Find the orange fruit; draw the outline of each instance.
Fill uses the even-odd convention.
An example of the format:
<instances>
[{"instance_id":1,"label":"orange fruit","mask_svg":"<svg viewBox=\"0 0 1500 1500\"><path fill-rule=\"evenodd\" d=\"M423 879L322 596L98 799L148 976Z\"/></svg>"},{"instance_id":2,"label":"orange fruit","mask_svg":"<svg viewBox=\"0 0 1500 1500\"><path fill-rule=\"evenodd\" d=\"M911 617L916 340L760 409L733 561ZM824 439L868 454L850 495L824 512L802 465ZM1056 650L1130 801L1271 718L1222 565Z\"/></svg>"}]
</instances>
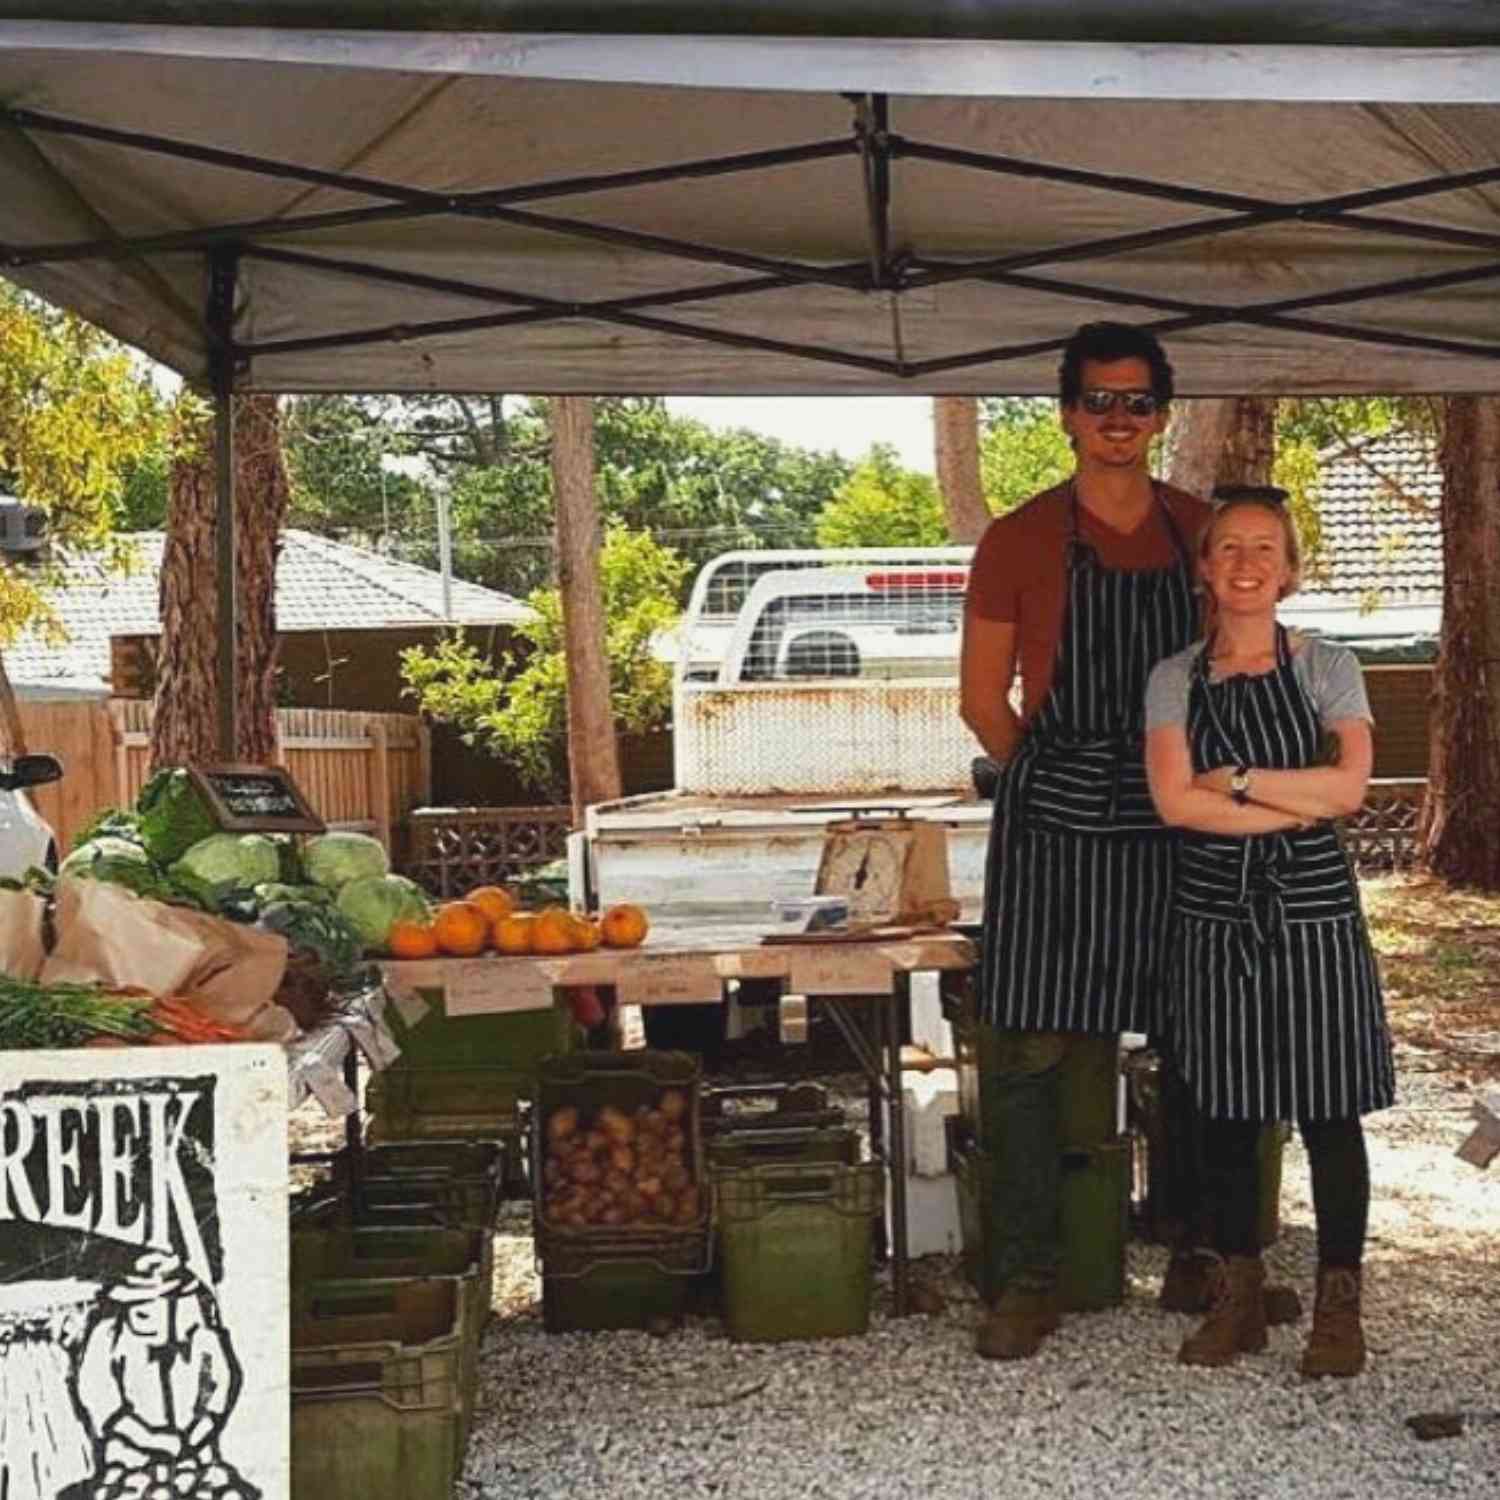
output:
<instances>
[{"instance_id":1,"label":"orange fruit","mask_svg":"<svg viewBox=\"0 0 1500 1500\"><path fill-rule=\"evenodd\" d=\"M438 940L431 922L403 919L394 922L387 935L386 947L392 956L405 959L420 959L432 957L438 952Z\"/></svg>"},{"instance_id":2,"label":"orange fruit","mask_svg":"<svg viewBox=\"0 0 1500 1500\"><path fill-rule=\"evenodd\" d=\"M487 885L478 887L468 892L463 899L481 908L492 925L515 911L517 903L511 893L502 886Z\"/></svg>"},{"instance_id":3,"label":"orange fruit","mask_svg":"<svg viewBox=\"0 0 1500 1500\"><path fill-rule=\"evenodd\" d=\"M530 953L532 944L533 915L525 912L515 912L493 923L491 936L494 947L504 954L518 955Z\"/></svg>"},{"instance_id":4,"label":"orange fruit","mask_svg":"<svg viewBox=\"0 0 1500 1500\"><path fill-rule=\"evenodd\" d=\"M532 934L532 951L539 953L562 954L575 951L574 915L562 907L549 907L537 914L533 921Z\"/></svg>"},{"instance_id":5,"label":"orange fruit","mask_svg":"<svg viewBox=\"0 0 1500 1500\"><path fill-rule=\"evenodd\" d=\"M607 946L619 948L629 948L639 946L644 940L649 930L649 922L645 912L641 907L631 903L619 903L606 909L600 922L603 943Z\"/></svg>"},{"instance_id":6,"label":"orange fruit","mask_svg":"<svg viewBox=\"0 0 1500 1500\"><path fill-rule=\"evenodd\" d=\"M594 951L600 947L602 939L602 933L598 922L590 915L572 913L572 925L575 951L584 952Z\"/></svg>"},{"instance_id":7,"label":"orange fruit","mask_svg":"<svg viewBox=\"0 0 1500 1500\"><path fill-rule=\"evenodd\" d=\"M465 901L450 901L440 906L434 916L432 926L438 947L443 953L456 956L471 956L482 952L489 940L491 924L481 907Z\"/></svg>"}]
</instances>

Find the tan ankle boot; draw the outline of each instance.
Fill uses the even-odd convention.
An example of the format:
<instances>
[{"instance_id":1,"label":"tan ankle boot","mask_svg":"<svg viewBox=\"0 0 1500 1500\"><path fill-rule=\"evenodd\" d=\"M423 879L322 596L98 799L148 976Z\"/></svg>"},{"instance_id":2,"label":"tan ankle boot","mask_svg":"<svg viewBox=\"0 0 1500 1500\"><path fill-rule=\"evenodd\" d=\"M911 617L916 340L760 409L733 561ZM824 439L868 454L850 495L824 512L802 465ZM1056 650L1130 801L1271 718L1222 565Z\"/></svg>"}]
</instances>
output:
<instances>
[{"instance_id":1,"label":"tan ankle boot","mask_svg":"<svg viewBox=\"0 0 1500 1500\"><path fill-rule=\"evenodd\" d=\"M1300 1366L1301 1374L1310 1378L1327 1376L1350 1377L1359 1373L1365 1366L1367 1354L1361 1323L1361 1272L1345 1267L1321 1267L1318 1274L1312 1327Z\"/></svg>"},{"instance_id":2,"label":"tan ankle boot","mask_svg":"<svg viewBox=\"0 0 1500 1500\"><path fill-rule=\"evenodd\" d=\"M1047 1336L1059 1326L1061 1320L1058 1298L1055 1288L1008 1287L1004 1290L977 1334L975 1351L983 1358L1007 1360L1027 1358L1035 1354Z\"/></svg>"},{"instance_id":3,"label":"tan ankle boot","mask_svg":"<svg viewBox=\"0 0 1500 1500\"><path fill-rule=\"evenodd\" d=\"M1241 1352L1260 1352L1267 1344L1264 1290L1264 1266L1259 1256L1234 1256L1223 1258L1213 1255L1210 1273L1213 1279L1212 1302L1203 1324L1183 1341L1178 1354L1179 1363L1217 1367L1232 1363Z\"/></svg>"},{"instance_id":4,"label":"tan ankle boot","mask_svg":"<svg viewBox=\"0 0 1500 1500\"><path fill-rule=\"evenodd\" d=\"M1179 1249L1173 1251L1164 1276L1158 1300L1160 1307L1167 1311L1196 1314L1206 1313L1211 1306L1213 1282L1211 1269L1216 1258L1211 1251L1200 1249ZM1265 1316L1269 1328L1299 1322L1304 1310L1296 1289L1288 1285L1267 1283L1264 1288Z\"/></svg>"}]
</instances>

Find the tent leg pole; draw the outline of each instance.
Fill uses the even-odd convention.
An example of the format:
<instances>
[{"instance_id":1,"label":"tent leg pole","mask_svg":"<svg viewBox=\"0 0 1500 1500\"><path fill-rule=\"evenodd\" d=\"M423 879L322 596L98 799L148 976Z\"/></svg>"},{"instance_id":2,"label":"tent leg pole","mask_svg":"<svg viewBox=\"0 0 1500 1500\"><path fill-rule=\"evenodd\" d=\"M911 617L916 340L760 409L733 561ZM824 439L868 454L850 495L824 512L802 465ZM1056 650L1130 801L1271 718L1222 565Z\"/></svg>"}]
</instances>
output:
<instances>
[{"instance_id":1,"label":"tent leg pole","mask_svg":"<svg viewBox=\"0 0 1500 1500\"><path fill-rule=\"evenodd\" d=\"M232 325L238 257L237 251L219 251L211 254L208 323L214 346L213 384L215 440L217 623L217 736L219 760L227 763L236 760L238 743L237 704L237 580L233 414L234 361L232 342Z\"/></svg>"}]
</instances>

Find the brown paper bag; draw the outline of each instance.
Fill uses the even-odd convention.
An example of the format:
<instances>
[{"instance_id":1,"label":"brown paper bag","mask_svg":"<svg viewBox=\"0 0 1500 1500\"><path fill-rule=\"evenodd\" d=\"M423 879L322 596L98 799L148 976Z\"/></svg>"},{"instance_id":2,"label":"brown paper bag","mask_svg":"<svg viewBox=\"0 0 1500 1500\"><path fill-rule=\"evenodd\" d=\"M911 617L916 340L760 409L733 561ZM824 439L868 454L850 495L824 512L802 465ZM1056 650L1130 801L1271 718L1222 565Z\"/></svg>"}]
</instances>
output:
<instances>
[{"instance_id":1,"label":"brown paper bag","mask_svg":"<svg viewBox=\"0 0 1500 1500\"><path fill-rule=\"evenodd\" d=\"M45 900L29 891L0 890L0 971L14 978L34 981L40 972L46 955L43 932Z\"/></svg>"},{"instance_id":2,"label":"brown paper bag","mask_svg":"<svg viewBox=\"0 0 1500 1500\"><path fill-rule=\"evenodd\" d=\"M288 941L280 935L198 913L184 913L201 926L213 945L179 991L215 1020L234 1026L247 1027L271 1003L284 975L289 951Z\"/></svg>"},{"instance_id":3,"label":"brown paper bag","mask_svg":"<svg viewBox=\"0 0 1500 1500\"><path fill-rule=\"evenodd\" d=\"M55 918L57 942L41 967L40 978L45 983L67 982L142 989L161 996L178 991L204 958L204 935L176 920L181 910L140 897L122 887L94 879L76 878L59 882Z\"/></svg>"}]
</instances>

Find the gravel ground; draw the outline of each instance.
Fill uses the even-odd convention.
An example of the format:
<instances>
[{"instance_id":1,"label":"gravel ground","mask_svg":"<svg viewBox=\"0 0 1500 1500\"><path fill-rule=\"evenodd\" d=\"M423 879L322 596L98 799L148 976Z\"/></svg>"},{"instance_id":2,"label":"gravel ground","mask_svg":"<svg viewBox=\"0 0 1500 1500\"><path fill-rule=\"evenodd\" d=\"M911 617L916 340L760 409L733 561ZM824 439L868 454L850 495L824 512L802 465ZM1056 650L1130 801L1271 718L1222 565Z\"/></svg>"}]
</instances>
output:
<instances>
[{"instance_id":1,"label":"gravel ground","mask_svg":"<svg viewBox=\"0 0 1500 1500\"><path fill-rule=\"evenodd\" d=\"M762 1346L731 1344L718 1321L701 1317L666 1338L641 1333L545 1334L526 1215L512 1204L497 1239L496 1315L485 1336L475 1431L459 1492L466 1500L591 1495L623 1500L638 1496L964 1500L971 1497L1206 1496L1417 1497L1500 1494L1500 1317L1492 1307L1500 1213L1500 1162L1486 1175L1451 1154L1469 1128L1463 1086L1408 1068L1399 1107L1369 1121L1375 1196L1365 1285L1370 1368L1354 1381L1302 1382L1295 1369L1306 1327L1272 1330L1270 1350L1223 1371L1186 1370L1172 1358L1192 1319L1160 1313L1154 1305L1166 1254L1154 1246L1130 1247L1128 1299L1120 1310L1071 1317L1032 1362L987 1364L970 1351L979 1306L950 1261L918 1263L949 1299L942 1314L894 1320L878 1302L870 1334L858 1339ZM1282 1239L1269 1256L1274 1271L1310 1294L1314 1253L1305 1159L1296 1143L1288 1148ZM1403 1419L1432 1410L1465 1414L1462 1436L1418 1442Z\"/></svg>"}]
</instances>

